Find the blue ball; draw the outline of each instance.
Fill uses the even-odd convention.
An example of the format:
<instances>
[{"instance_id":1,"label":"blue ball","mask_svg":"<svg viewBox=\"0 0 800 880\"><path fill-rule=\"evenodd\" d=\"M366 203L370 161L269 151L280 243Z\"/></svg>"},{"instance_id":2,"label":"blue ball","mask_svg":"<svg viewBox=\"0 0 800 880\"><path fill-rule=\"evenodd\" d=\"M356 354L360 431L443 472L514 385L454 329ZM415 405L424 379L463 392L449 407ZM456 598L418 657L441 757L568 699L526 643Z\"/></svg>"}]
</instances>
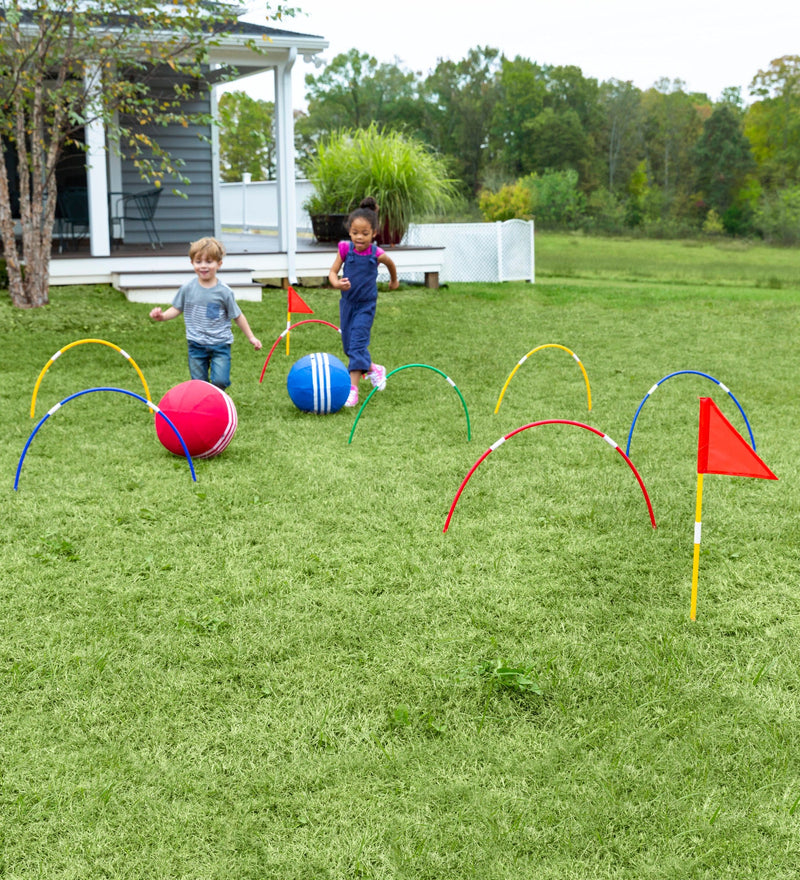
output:
<instances>
[{"instance_id":1,"label":"blue ball","mask_svg":"<svg viewBox=\"0 0 800 880\"><path fill-rule=\"evenodd\" d=\"M341 409L347 399L350 389L350 375L344 364L336 357L327 353L313 353L303 357L293 364L287 378L287 389L290 397L297 408L305 412L324 413L332 413Z\"/></svg>"}]
</instances>

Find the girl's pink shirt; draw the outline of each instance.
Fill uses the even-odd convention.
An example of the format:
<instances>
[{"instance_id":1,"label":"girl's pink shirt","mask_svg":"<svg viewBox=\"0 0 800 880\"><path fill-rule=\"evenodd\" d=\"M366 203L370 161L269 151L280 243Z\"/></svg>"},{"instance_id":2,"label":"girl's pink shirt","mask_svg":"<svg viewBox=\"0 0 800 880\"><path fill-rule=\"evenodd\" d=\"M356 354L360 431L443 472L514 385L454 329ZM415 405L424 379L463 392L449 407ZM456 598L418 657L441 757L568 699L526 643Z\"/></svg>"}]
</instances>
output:
<instances>
[{"instance_id":1,"label":"girl's pink shirt","mask_svg":"<svg viewBox=\"0 0 800 880\"><path fill-rule=\"evenodd\" d=\"M340 241L338 247L339 255L342 261L346 259L351 243L350 241ZM364 251L358 251L356 248L355 253L358 255L364 255L368 254L371 248L368 248ZM386 252L379 246L377 247L376 256L379 257L381 256Z\"/></svg>"}]
</instances>

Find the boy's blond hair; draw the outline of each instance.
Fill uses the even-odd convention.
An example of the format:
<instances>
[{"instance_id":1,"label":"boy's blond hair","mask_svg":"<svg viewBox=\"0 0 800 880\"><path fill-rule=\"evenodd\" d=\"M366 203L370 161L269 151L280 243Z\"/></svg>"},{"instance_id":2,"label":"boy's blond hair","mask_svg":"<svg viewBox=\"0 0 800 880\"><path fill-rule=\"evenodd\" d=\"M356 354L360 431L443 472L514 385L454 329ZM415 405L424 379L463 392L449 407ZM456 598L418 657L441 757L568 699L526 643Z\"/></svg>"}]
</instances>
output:
<instances>
[{"instance_id":1,"label":"boy's blond hair","mask_svg":"<svg viewBox=\"0 0 800 880\"><path fill-rule=\"evenodd\" d=\"M204 254L210 259L218 262L222 261L225 254L225 247L220 241L212 237L204 237L190 244L189 255L191 262L200 255Z\"/></svg>"}]
</instances>

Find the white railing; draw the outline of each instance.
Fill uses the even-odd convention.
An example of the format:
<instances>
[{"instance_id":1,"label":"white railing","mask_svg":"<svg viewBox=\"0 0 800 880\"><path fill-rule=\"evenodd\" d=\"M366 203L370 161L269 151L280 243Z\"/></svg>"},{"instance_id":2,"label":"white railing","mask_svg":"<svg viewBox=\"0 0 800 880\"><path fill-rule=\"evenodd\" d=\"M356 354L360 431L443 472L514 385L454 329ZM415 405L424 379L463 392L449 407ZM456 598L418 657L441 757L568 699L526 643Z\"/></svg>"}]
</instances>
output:
<instances>
[{"instance_id":1,"label":"white railing","mask_svg":"<svg viewBox=\"0 0 800 880\"><path fill-rule=\"evenodd\" d=\"M225 228L230 228L247 232L273 231L277 229L278 219L277 181L243 181L239 182L220 184L220 193L221 225ZM296 193L298 231L310 232L312 227L309 215L302 208L303 203L313 190L312 184L306 180L295 181Z\"/></svg>"}]
</instances>

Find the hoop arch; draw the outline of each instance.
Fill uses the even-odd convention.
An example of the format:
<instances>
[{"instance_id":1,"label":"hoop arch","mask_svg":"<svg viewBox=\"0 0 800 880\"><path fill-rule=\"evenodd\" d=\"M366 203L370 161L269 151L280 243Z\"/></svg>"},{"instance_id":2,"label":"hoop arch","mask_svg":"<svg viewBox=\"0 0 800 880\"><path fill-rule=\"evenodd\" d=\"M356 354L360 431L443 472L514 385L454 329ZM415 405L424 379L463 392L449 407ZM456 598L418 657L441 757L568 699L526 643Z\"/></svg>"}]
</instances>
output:
<instances>
[{"instance_id":1,"label":"hoop arch","mask_svg":"<svg viewBox=\"0 0 800 880\"><path fill-rule=\"evenodd\" d=\"M411 368L422 368L431 370L440 375L451 385L458 395L465 413L467 429L467 440L471 441L471 429L468 409L462 394L454 382L442 371L435 367L428 365L427 364L408 364L398 367L386 374L386 381L391 376L403 370ZM375 393L379 388L373 387L361 406L351 429L347 444L351 443L358 422L366 406Z\"/></svg>"},{"instance_id":2,"label":"hoop arch","mask_svg":"<svg viewBox=\"0 0 800 880\"><path fill-rule=\"evenodd\" d=\"M77 392L64 399L51 408L38 422L28 439L24 447L17 467L14 485L14 491L18 490L19 479L25 456L35 436L47 419L61 408L66 403L78 397L91 393L101 391L107 391L119 393L135 398L143 402L153 411L164 419L175 434L182 446L191 472L192 480L196 482L196 476L192 459L185 442L177 428L168 416L162 412L156 404L140 395L125 389L110 387L96 387Z\"/></svg>"},{"instance_id":3,"label":"hoop arch","mask_svg":"<svg viewBox=\"0 0 800 880\"><path fill-rule=\"evenodd\" d=\"M525 430L547 424L559 424L572 425L589 431L600 437L622 456L635 476L645 499L652 527L656 529L656 523L651 502L643 481L636 468L623 450L609 437L601 431L588 425L570 420L552 419L539 421L521 426L498 440L480 457L470 470L462 482L451 504L443 530L447 533L454 510L465 487L481 463L494 451L510 438Z\"/></svg>"},{"instance_id":4,"label":"hoop arch","mask_svg":"<svg viewBox=\"0 0 800 880\"><path fill-rule=\"evenodd\" d=\"M565 346L558 344L545 344L535 348L526 354L516 365L509 375L500 393L494 412L494 415L498 413L506 390L515 374L530 356L541 349L550 348L555 348L563 350L570 354L579 366L582 372L586 387L587 393L588 410L591 411L592 406L591 399L591 390L588 375L580 359L575 353Z\"/></svg>"},{"instance_id":5,"label":"hoop arch","mask_svg":"<svg viewBox=\"0 0 800 880\"><path fill-rule=\"evenodd\" d=\"M267 356L260 375L259 383L262 383L266 369L273 353L282 339L288 335L291 330L301 325L311 323L319 323L330 327L334 329L341 335L341 329L334 324L320 319L306 319L290 325L280 334L273 344Z\"/></svg>"},{"instance_id":6,"label":"hoop arch","mask_svg":"<svg viewBox=\"0 0 800 880\"><path fill-rule=\"evenodd\" d=\"M744 411L736 398L727 386L715 378L708 374L700 371L692 370L679 370L665 376L660 380L649 390L640 403L636 411L631 424L627 440L626 449L626 454L629 454L634 428L639 415L645 403L658 387L667 380L675 376L685 374L697 375L708 379L716 384L729 395L742 415L750 437L750 440L753 451L756 451L756 444L750 424Z\"/></svg>"},{"instance_id":7,"label":"hoop arch","mask_svg":"<svg viewBox=\"0 0 800 880\"><path fill-rule=\"evenodd\" d=\"M88 343L94 343L107 346L119 352L126 360L130 362L138 374L142 383L147 400L150 405L151 411L155 410L146 381L142 372L131 356L120 347L112 343L105 340L93 338L86 338L73 342L56 352L45 365L38 377L34 388L31 402L30 417L34 419L35 413L35 408L38 391L43 378L50 366L66 351L76 346Z\"/></svg>"}]
</instances>

